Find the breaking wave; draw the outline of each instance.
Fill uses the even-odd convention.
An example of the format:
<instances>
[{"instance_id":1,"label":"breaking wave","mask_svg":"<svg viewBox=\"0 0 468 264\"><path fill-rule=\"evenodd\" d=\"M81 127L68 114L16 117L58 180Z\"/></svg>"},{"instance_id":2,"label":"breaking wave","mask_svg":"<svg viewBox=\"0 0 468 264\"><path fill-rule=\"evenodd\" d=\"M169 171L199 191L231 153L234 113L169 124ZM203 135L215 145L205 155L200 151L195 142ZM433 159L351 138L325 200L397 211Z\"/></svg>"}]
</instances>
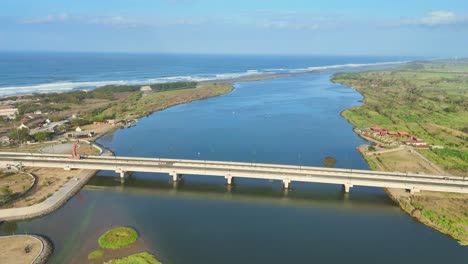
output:
<instances>
[{"instance_id":1,"label":"breaking wave","mask_svg":"<svg viewBox=\"0 0 468 264\"><path fill-rule=\"evenodd\" d=\"M238 73L228 73L207 75L189 76L180 76L166 77L150 78L138 80L121 80L99 81L75 82L57 82L33 85L19 86L0 87L0 96L8 96L24 94L59 92L64 92L74 90L92 89L108 85L141 85L159 83L190 81L198 82L205 81L226 80L244 77L266 74L285 73L295 73L332 70L351 68L367 67L372 66L381 66L406 63L409 61L399 61L397 62L390 62L359 64L345 64L302 68L294 69L270 69L258 70L254 69Z\"/></svg>"}]
</instances>

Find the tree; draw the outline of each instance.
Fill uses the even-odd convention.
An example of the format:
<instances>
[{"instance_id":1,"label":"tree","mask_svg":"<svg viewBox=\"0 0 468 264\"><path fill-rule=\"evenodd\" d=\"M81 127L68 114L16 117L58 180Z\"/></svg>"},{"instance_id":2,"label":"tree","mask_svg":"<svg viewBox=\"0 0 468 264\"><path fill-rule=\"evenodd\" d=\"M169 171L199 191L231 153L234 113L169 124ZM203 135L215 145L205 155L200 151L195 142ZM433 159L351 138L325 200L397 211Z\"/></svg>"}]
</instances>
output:
<instances>
[{"instance_id":1,"label":"tree","mask_svg":"<svg viewBox=\"0 0 468 264\"><path fill-rule=\"evenodd\" d=\"M15 128L10 131L9 136L12 139L16 140L20 142L28 141L31 138L29 134L29 130L28 128L24 128L18 129Z\"/></svg>"},{"instance_id":2,"label":"tree","mask_svg":"<svg viewBox=\"0 0 468 264\"><path fill-rule=\"evenodd\" d=\"M33 137L35 141L44 142L42 141L47 141L51 139L54 133L50 132L39 132L35 134L34 133Z\"/></svg>"}]
</instances>

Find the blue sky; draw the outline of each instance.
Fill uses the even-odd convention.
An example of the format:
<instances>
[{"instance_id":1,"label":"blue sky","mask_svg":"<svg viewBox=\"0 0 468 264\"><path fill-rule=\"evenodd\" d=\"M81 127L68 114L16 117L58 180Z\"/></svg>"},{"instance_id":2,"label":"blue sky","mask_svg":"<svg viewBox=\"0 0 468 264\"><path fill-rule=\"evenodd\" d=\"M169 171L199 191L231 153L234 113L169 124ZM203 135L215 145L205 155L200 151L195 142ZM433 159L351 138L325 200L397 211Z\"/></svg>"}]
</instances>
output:
<instances>
[{"instance_id":1,"label":"blue sky","mask_svg":"<svg viewBox=\"0 0 468 264\"><path fill-rule=\"evenodd\" d=\"M437 57L468 56L468 1L452 0L402 0L384 1L322 0L318 1L302 0L269 1L265 0L241 0L231 1L209 0L69 0L0 0L0 50L40 50L63 51L182 53L275 54L392 55L417 55Z\"/></svg>"}]
</instances>

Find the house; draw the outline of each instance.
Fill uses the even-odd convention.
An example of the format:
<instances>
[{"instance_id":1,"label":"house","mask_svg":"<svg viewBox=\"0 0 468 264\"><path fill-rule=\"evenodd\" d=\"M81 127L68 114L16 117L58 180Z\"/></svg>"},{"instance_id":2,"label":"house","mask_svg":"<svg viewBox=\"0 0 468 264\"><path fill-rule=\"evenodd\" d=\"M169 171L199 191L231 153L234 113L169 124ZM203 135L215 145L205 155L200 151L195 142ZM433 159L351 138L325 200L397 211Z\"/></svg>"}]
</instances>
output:
<instances>
[{"instance_id":1,"label":"house","mask_svg":"<svg viewBox=\"0 0 468 264\"><path fill-rule=\"evenodd\" d=\"M395 137L399 137L399 133L395 131L388 131L388 135Z\"/></svg>"},{"instance_id":2,"label":"house","mask_svg":"<svg viewBox=\"0 0 468 264\"><path fill-rule=\"evenodd\" d=\"M43 117L39 114L33 113L27 113L24 115L26 117L24 118L33 119L40 117Z\"/></svg>"},{"instance_id":3,"label":"house","mask_svg":"<svg viewBox=\"0 0 468 264\"><path fill-rule=\"evenodd\" d=\"M38 125L39 124L43 124L45 120L42 116L38 115L30 114L26 114L24 118L21 119L21 123L28 128L30 128Z\"/></svg>"},{"instance_id":4,"label":"house","mask_svg":"<svg viewBox=\"0 0 468 264\"><path fill-rule=\"evenodd\" d=\"M444 146L434 145L430 147L433 149L444 149Z\"/></svg>"},{"instance_id":5,"label":"house","mask_svg":"<svg viewBox=\"0 0 468 264\"><path fill-rule=\"evenodd\" d=\"M3 106L5 107L0 107L0 116L5 117L9 119L15 119L17 114L18 114L18 109L10 106Z\"/></svg>"},{"instance_id":6,"label":"house","mask_svg":"<svg viewBox=\"0 0 468 264\"><path fill-rule=\"evenodd\" d=\"M140 89L141 92L151 92L152 90L151 86L142 86Z\"/></svg>"},{"instance_id":7,"label":"house","mask_svg":"<svg viewBox=\"0 0 468 264\"><path fill-rule=\"evenodd\" d=\"M11 140L8 136L4 135L5 136L0 137L0 144L3 145L8 145L10 144L10 140Z\"/></svg>"},{"instance_id":8,"label":"house","mask_svg":"<svg viewBox=\"0 0 468 264\"><path fill-rule=\"evenodd\" d=\"M70 138L76 138L74 139L81 138L90 138L95 136L95 132L93 131L85 132L87 131L84 131L80 132L72 132L67 134L67 137Z\"/></svg>"},{"instance_id":9,"label":"house","mask_svg":"<svg viewBox=\"0 0 468 264\"><path fill-rule=\"evenodd\" d=\"M387 130L384 130L380 131L380 133L381 136L385 136L389 133L388 132Z\"/></svg>"},{"instance_id":10,"label":"house","mask_svg":"<svg viewBox=\"0 0 468 264\"><path fill-rule=\"evenodd\" d=\"M105 121L107 122L106 123L109 125L114 125L118 122L114 119L109 119Z\"/></svg>"},{"instance_id":11,"label":"house","mask_svg":"<svg viewBox=\"0 0 468 264\"><path fill-rule=\"evenodd\" d=\"M83 130L79 127L78 127L74 130L77 132L82 132Z\"/></svg>"},{"instance_id":12,"label":"house","mask_svg":"<svg viewBox=\"0 0 468 264\"><path fill-rule=\"evenodd\" d=\"M103 121L99 122L95 122L97 121L93 122L93 125L106 125L106 122L101 122Z\"/></svg>"},{"instance_id":13,"label":"house","mask_svg":"<svg viewBox=\"0 0 468 264\"><path fill-rule=\"evenodd\" d=\"M400 135L398 136L403 137L410 137L410 134L408 132L402 131L397 133Z\"/></svg>"},{"instance_id":14,"label":"house","mask_svg":"<svg viewBox=\"0 0 468 264\"><path fill-rule=\"evenodd\" d=\"M380 133L383 129L378 126L374 126L370 128L373 132L375 132Z\"/></svg>"},{"instance_id":15,"label":"house","mask_svg":"<svg viewBox=\"0 0 468 264\"><path fill-rule=\"evenodd\" d=\"M17 129L21 130L22 129L28 129L30 128L23 123L21 123L21 124Z\"/></svg>"},{"instance_id":16,"label":"house","mask_svg":"<svg viewBox=\"0 0 468 264\"><path fill-rule=\"evenodd\" d=\"M424 141L422 139L417 137L417 136L411 134L408 136L412 139L410 140L419 141Z\"/></svg>"},{"instance_id":17,"label":"house","mask_svg":"<svg viewBox=\"0 0 468 264\"><path fill-rule=\"evenodd\" d=\"M408 145L420 148L430 148L430 146L426 143L422 141L416 141L412 140L411 141L407 141L403 142L407 145Z\"/></svg>"}]
</instances>

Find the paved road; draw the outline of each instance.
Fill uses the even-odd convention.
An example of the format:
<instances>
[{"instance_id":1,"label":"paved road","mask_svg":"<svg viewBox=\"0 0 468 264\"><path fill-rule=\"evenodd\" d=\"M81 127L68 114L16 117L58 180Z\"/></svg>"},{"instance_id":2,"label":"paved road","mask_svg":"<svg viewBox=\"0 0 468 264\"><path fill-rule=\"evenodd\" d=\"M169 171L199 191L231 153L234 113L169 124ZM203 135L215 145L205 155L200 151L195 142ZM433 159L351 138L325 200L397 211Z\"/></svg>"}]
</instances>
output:
<instances>
[{"instance_id":1,"label":"paved road","mask_svg":"<svg viewBox=\"0 0 468 264\"><path fill-rule=\"evenodd\" d=\"M235 177L253 178L283 181L285 188L289 188L289 184L294 181L338 184L342 184L347 192L352 186L366 186L392 188L406 189L412 192L423 190L449 192L468 193L468 179L452 176L391 172L345 169L337 169L317 167L254 163L214 161L168 159L129 157L116 157L90 156L80 160L72 160L66 155L14 153L0 153L0 164L16 164L21 162L24 166L39 167L48 167L70 169L109 170L119 172L123 178L125 172L148 172L169 173L176 182L180 175L199 175L220 176L227 179L229 185Z\"/></svg>"}]
</instances>

